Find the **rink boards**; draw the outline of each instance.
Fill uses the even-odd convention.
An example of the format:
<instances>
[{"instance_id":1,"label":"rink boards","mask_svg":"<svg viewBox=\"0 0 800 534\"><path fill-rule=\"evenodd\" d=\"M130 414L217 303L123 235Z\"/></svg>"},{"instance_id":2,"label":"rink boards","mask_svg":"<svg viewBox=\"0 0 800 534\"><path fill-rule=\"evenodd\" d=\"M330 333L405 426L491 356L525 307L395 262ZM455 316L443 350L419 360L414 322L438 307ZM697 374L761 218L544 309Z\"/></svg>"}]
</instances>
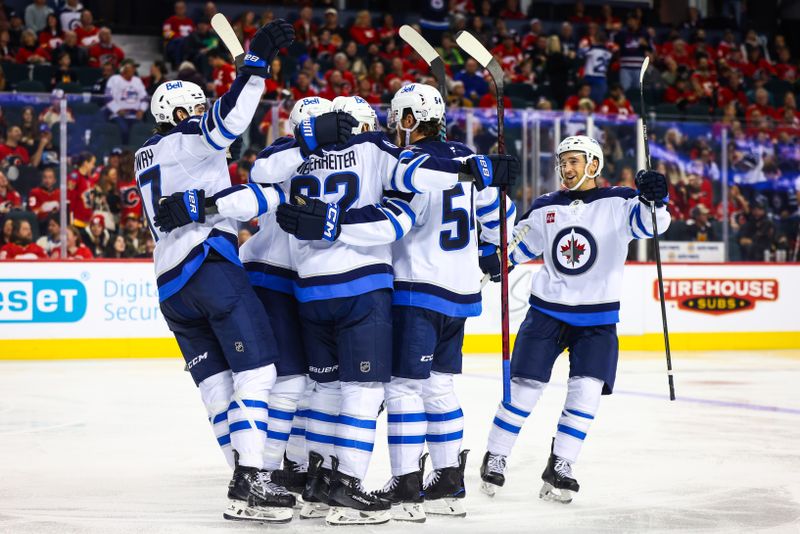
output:
<instances>
[{"instance_id":1,"label":"rink boards","mask_svg":"<svg viewBox=\"0 0 800 534\"><path fill-rule=\"evenodd\" d=\"M149 261L104 262L4 262L0 268L0 359L122 358L127 357L172 357L180 355L160 312L152 265ZM674 350L748 350L800 348L800 319L796 304L800 299L800 264L668 264L663 267L671 345ZM622 350L663 350L664 345L655 266L651 264L631 264L626 267L621 305L620 344ZM500 307L499 284L490 284L484 291L482 316L468 320L464 346L465 353L500 352ZM516 332L528 308L530 277L541 267L540 263L516 267L510 276L510 307L511 333Z\"/></svg>"}]
</instances>

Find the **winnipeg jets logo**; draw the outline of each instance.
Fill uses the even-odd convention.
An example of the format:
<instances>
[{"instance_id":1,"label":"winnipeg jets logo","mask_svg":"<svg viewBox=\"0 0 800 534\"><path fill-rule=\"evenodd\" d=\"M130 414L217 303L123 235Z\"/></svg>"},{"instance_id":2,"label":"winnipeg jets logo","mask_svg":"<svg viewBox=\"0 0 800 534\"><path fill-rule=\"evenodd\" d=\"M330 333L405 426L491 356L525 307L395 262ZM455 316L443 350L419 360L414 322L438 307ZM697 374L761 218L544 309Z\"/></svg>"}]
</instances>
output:
<instances>
[{"instance_id":1,"label":"winnipeg jets logo","mask_svg":"<svg viewBox=\"0 0 800 534\"><path fill-rule=\"evenodd\" d=\"M597 246L596 241L592 235L587 229L575 226L562 229L554 238L551 255L555 268L564 275L579 275L589 270L593 265L597 256Z\"/></svg>"}]
</instances>

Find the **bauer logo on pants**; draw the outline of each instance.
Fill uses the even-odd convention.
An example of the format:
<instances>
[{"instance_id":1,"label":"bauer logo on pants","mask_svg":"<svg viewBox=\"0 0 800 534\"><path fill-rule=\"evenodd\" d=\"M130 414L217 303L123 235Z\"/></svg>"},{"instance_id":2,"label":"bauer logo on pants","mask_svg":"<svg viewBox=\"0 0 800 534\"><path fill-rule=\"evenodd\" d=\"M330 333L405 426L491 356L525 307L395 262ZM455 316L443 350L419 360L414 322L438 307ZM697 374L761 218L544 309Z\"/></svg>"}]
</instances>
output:
<instances>
[{"instance_id":1,"label":"bauer logo on pants","mask_svg":"<svg viewBox=\"0 0 800 534\"><path fill-rule=\"evenodd\" d=\"M716 315L734 312L753 310L757 301L776 301L778 297L779 283L774 279L664 279L664 292L666 300L676 302L679 309ZM658 301L658 281L654 279L654 297Z\"/></svg>"}]
</instances>

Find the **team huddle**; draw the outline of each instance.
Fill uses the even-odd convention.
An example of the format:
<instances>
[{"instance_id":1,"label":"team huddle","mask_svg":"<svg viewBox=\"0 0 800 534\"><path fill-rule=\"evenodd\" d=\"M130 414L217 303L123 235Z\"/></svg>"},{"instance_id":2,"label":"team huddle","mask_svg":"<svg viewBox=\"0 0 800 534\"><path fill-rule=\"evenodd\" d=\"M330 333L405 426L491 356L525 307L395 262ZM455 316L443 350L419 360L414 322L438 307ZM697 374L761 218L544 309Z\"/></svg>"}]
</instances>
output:
<instances>
[{"instance_id":1,"label":"team huddle","mask_svg":"<svg viewBox=\"0 0 800 534\"><path fill-rule=\"evenodd\" d=\"M158 131L136 153L136 175L156 245L154 258L161 309L197 386L218 442L232 469L225 519L286 523L298 507L300 518L325 518L329 524L380 524L393 520L423 522L428 514L464 516L466 451L461 450L464 416L454 390L454 375L460 374L465 320L481 314L481 276L487 272L497 282L504 260L498 252L501 227L517 245L508 258L512 265L542 256L545 266L533 277L529 312L519 331L512 356L511 402L499 403L481 468L482 490L491 496L504 482L506 460L523 423L544 389L556 357L567 347L571 353L568 393L544 475L541 497L568 503L579 487L571 472L602 395L612 393L616 371L619 298L628 241L653 236L647 206L655 206L660 232L668 227L666 180L659 173L640 171L637 188L596 188L594 181L603 169L603 152L595 140L584 136L567 137L558 148L558 171L565 189L540 197L514 227L516 207L499 189L513 184L521 167L512 155L475 155L466 145L441 139L446 108L440 92L427 84L407 84L393 97L387 126L397 134L391 141L380 129L374 110L360 97L308 98L296 102L289 120L294 135L280 138L259 153L247 184L230 187L225 150L250 126L275 54L294 39L291 25L278 19L257 31L232 88L209 108L201 88L187 81L164 82L155 92L151 104ZM386 411L391 468L389 482L376 492L362 486L374 447L377 418ZM237 223L258 218L259 230L240 249L237 245ZM504 201L508 224L498 218ZM427 456L432 468L424 477Z\"/></svg>"}]
</instances>

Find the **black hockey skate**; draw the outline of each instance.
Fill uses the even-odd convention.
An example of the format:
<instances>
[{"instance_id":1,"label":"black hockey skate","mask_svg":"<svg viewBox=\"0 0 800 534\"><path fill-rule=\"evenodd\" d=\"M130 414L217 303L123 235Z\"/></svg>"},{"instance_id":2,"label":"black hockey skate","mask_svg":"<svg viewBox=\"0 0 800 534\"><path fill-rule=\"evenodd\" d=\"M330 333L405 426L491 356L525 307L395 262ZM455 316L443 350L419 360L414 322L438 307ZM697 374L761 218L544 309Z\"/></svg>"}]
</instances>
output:
<instances>
[{"instance_id":1,"label":"black hockey skate","mask_svg":"<svg viewBox=\"0 0 800 534\"><path fill-rule=\"evenodd\" d=\"M484 457L480 470L480 475L482 480L480 488L482 492L491 497L495 496L497 489L503 486L505 482L504 472L506 468L506 456L502 455L494 455L487 451Z\"/></svg>"},{"instance_id":2,"label":"black hockey skate","mask_svg":"<svg viewBox=\"0 0 800 534\"><path fill-rule=\"evenodd\" d=\"M429 474L425 481L423 489L425 501L425 510L427 514L460 517L466 517L466 512L461 501L465 498L466 494L464 479L464 473L466 465L466 458L469 450L463 450L459 455L459 467L450 467L442 469L436 469Z\"/></svg>"},{"instance_id":3,"label":"black hockey skate","mask_svg":"<svg viewBox=\"0 0 800 534\"><path fill-rule=\"evenodd\" d=\"M282 523L289 522L292 518L295 498L282 487L271 481L270 472L260 470L256 468L238 465L238 454L234 473L228 487L229 504L223 515L224 519L260 522L265 523Z\"/></svg>"},{"instance_id":4,"label":"black hockey skate","mask_svg":"<svg viewBox=\"0 0 800 534\"><path fill-rule=\"evenodd\" d=\"M387 523L391 518L391 502L366 491L363 487L360 479L342 473L338 471L339 462L337 457L332 456L332 470L330 492L330 509L325 521L330 525L370 525Z\"/></svg>"},{"instance_id":5,"label":"black hockey skate","mask_svg":"<svg viewBox=\"0 0 800 534\"><path fill-rule=\"evenodd\" d=\"M567 504L571 502L573 493L578 492L580 487L577 481L572 475L571 466L568 461L553 454L553 444L551 444L551 453L548 460L547 466L542 475L542 479L544 483L540 491L539 495L541 499Z\"/></svg>"},{"instance_id":6,"label":"black hockey skate","mask_svg":"<svg viewBox=\"0 0 800 534\"><path fill-rule=\"evenodd\" d=\"M302 492L301 497L303 503L299 515L300 519L307 519L322 518L326 516L329 510L329 494L331 475L331 470L323 467L323 457L319 454L313 451L309 453L309 464L307 470L307 479L305 487Z\"/></svg>"},{"instance_id":7,"label":"black hockey skate","mask_svg":"<svg viewBox=\"0 0 800 534\"><path fill-rule=\"evenodd\" d=\"M392 504L391 513L392 519L398 521L404 521L420 523L425 522L426 518L424 507L423 479L424 467L426 457L424 454L420 460L420 470L400 476L392 476L383 489L372 493L377 496L387 500Z\"/></svg>"},{"instance_id":8,"label":"black hockey skate","mask_svg":"<svg viewBox=\"0 0 800 534\"><path fill-rule=\"evenodd\" d=\"M307 467L290 460L284 454L283 468L272 472L272 481L283 486L290 492L298 495L302 494L305 488L308 477L307 472Z\"/></svg>"}]
</instances>

